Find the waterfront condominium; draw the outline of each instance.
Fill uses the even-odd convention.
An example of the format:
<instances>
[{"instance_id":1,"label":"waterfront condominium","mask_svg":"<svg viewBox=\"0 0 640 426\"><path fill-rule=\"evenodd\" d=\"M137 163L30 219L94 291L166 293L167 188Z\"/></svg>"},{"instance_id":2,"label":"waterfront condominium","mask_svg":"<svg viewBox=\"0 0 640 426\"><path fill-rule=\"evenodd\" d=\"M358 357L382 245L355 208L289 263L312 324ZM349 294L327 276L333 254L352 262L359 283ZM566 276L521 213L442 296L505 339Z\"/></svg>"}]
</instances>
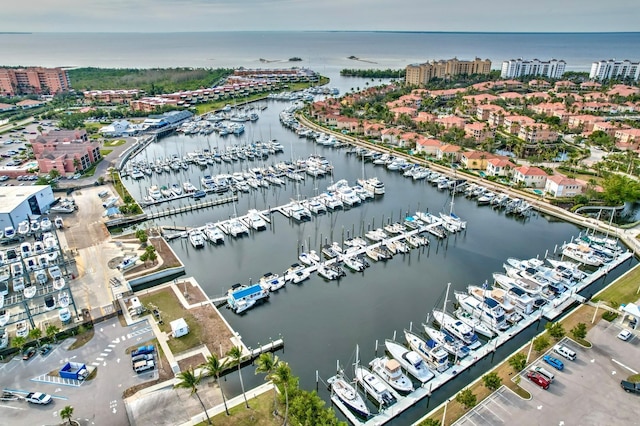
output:
<instances>
[{"instance_id":1,"label":"waterfront condominium","mask_svg":"<svg viewBox=\"0 0 640 426\"><path fill-rule=\"evenodd\" d=\"M523 76L541 76L553 79L557 79L561 78L565 71L566 63L564 60L560 60L552 59L548 61L541 61L537 59L525 60L521 59L512 59L502 62L501 75L502 78L515 78Z\"/></svg>"},{"instance_id":2,"label":"waterfront condominium","mask_svg":"<svg viewBox=\"0 0 640 426\"><path fill-rule=\"evenodd\" d=\"M488 59L483 60L477 57L472 61L465 61L454 58L447 60L430 61L420 64L411 64L406 67L406 72L405 79L407 84L416 85L425 84L435 78L448 79L458 75L485 74L489 74L491 70L491 61Z\"/></svg>"},{"instance_id":3,"label":"waterfront condominium","mask_svg":"<svg viewBox=\"0 0 640 426\"><path fill-rule=\"evenodd\" d=\"M13 96L23 94L53 94L68 91L70 87L69 79L67 71L61 68L52 68L30 67L28 68L0 68L0 95L5 96Z\"/></svg>"},{"instance_id":4,"label":"waterfront condominium","mask_svg":"<svg viewBox=\"0 0 640 426\"><path fill-rule=\"evenodd\" d=\"M603 60L592 63L589 78L597 80L620 79L630 78L637 82L640 78L640 62L632 62L629 60L618 61L614 59L607 60Z\"/></svg>"}]
</instances>

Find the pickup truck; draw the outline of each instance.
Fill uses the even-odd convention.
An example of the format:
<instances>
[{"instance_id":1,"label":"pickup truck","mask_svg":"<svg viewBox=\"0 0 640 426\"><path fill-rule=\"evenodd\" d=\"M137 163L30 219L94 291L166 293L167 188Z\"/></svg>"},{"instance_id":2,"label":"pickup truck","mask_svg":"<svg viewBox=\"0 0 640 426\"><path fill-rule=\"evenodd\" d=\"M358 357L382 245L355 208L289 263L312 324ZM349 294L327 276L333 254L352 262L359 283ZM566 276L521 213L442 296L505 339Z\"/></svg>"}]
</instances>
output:
<instances>
[{"instance_id":1,"label":"pickup truck","mask_svg":"<svg viewBox=\"0 0 640 426\"><path fill-rule=\"evenodd\" d=\"M38 392L32 392L28 394L27 394L25 398L26 401L33 404L44 405L46 405L52 402L52 397L49 395L44 393Z\"/></svg>"},{"instance_id":2,"label":"pickup truck","mask_svg":"<svg viewBox=\"0 0 640 426\"><path fill-rule=\"evenodd\" d=\"M620 384L622 388L625 392L634 393L640 394L640 383L629 382L629 381L622 380Z\"/></svg>"},{"instance_id":3,"label":"pickup truck","mask_svg":"<svg viewBox=\"0 0 640 426\"><path fill-rule=\"evenodd\" d=\"M149 354L154 352L154 346L152 345L145 345L147 346L143 346L139 347L131 353L131 356L134 357L141 355Z\"/></svg>"}]
</instances>

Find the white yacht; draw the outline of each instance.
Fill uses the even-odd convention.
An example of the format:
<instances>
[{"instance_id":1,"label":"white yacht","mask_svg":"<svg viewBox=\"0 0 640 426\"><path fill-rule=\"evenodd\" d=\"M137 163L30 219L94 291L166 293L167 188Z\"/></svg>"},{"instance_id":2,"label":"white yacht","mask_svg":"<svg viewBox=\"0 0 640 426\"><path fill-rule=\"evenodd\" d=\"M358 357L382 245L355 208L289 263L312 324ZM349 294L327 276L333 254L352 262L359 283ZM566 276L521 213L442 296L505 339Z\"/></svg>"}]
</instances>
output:
<instances>
[{"instance_id":1,"label":"white yacht","mask_svg":"<svg viewBox=\"0 0 640 426\"><path fill-rule=\"evenodd\" d=\"M341 372L330 378L327 381L330 386L332 393L331 399L336 398L338 399L351 410L366 418L370 416L370 412L361 396L353 386L346 380Z\"/></svg>"},{"instance_id":2,"label":"white yacht","mask_svg":"<svg viewBox=\"0 0 640 426\"><path fill-rule=\"evenodd\" d=\"M439 372L443 372L449 368L448 353L441 345L432 340L426 341L416 334L407 330L404 330L405 338L410 348L421 356L431 368Z\"/></svg>"},{"instance_id":3,"label":"white yacht","mask_svg":"<svg viewBox=\"0 0 640 426\"><path fill-rule=\"evenodd\" d=\"M579 265L575 263L567 261L562 261L550 259L546 259L558 273L566 279L577 281L583 280L587 275L585 272L579 269Z\"/></svg>"},{"instance_id":4,"label":"white yacht","mask_svg":"<svg viewBox=\"0 0 640 426\"><path fill-rule=\"evenodd\" d=\"M16 323L16 337L18 337L27 338L29 333L29 328L26 320L22 320Z\"/></svg>"},{"instance_id":5,"label":"white yacht","mask_svg":"<svg viewBox=\"0 0 640 426\"><path fill-rule=\"evenodd\" d=\"M205 245L205 240L204 236L202 232L198 230L193 230L188 233L188 237L189 241L194 248L203 248Z\"/></svg>"},{"instance_id":6,"label":"white yacht","mask_svg":"<svg viewBox=\"0 0 640 426\"><path fill-rule=\"evenodd\" d=\"M8 322L10 318L10 311L7 309L0 309L0 327L4 327Z\"/></svg>"},{"instance_id":7,"label":"white yacht","mask_svg":"<svg viewBox=\"0 0 640 426\"><path fill-rule=\"evenodd\" d=\"M397 402L396 398L382 380L374 374L362 366L355 366L355 380L365 391L369 395L378 402L379 405L387 407Z\"/></svg>"},{"instance_id":8,"label":"white yacht","mask_svg":"<svg viewBox=\"0 0 640 426\"><path fill-rule=\"evenodd\" d=\"M581 263L589 266L600 267L605 261L600 257L594 254L592 250L587 246L573 243L569 243L564 246L562 252L563 256L568 257Z\"/></svg>"},{"instance_id":9,"label":"white yacht","mask_svg":"<svg viewBox=\"0 0 640 426\"><path fill-rule=\"evenodd\" d=\"M482 301L466 293L459 292L455 292L456 299L461 308L482 321L495 331L502 331L507 329L508 327L505 316L505 312L500 303L491 297L487 297Z\"/></svg>"},{"instance_id":10,"label":"white yacht","mask_svg":"<svg viewBox=\"0 0 640 426\"><path fill-rule=\"evenodd\" d=\"M267 223L262 217L256 209L252 209L247 212L246 220L249 225L255 230L259 231L267 229Z\"/></svg>"},{"instance_id":11,"label":"white yacht","mask_svg":"<svg viewBox=\"0 0 640 426\"><path fill-rule=\"evenodd\" d=\"M152 185L148 190L148 195L155 200L158 200L162 198L163 196L160 190L157 185Z\"/></svg>"},{"instance_id":12,"label":"white yacht","mask_svg":"<svg viewBox=\"0 0 640 426\"><path fill-rule=\"evenodd\" d=\"M302 203L310 212L316 215L320 214L328 212L327 211L327 207L321 202L317 199L316 198L312 198L312 199L304 201Z\"/></svg>"},{"instance_id":13,"label":"white yacht","mask_svg":"<svg viewBox=\"0 0 640 426\"><path fill-rule=\"evenodd\" d=\"M426 383L434 377L434 375L429 369L420 355L413 351L408 350L400 344L388 339L385 342L385 346L387 350L395 360L397 360L404 369L410 374L422 383Z\"/></svg>"},{"instance_id":14,"label":"white yacht","mask_svg":"<svg viewBox=\"0 0 640 426\"><path fill-rule=\"evenodd\" d=\"M43 270L38 270L40 271L36 271L34 275L35 279L38 284L43 285L47 283L48 279L47 275L46 274Z\"/></svg>"},{"instance_id":15,"label":"white yacht","mask_svg":"<svg viewBox=\"0 0 640 426\"><path fill-rule=\"evenodd\" d=\"M66 307L59 309L58 313L60 321L64 324L68 323L71 319L71 314L70 310Z\"/></svg>"},{"instance_id":16,"label":"white yacht","mask_svg":"<svg viewBox=\"0 0 640 426\"><path fill-rule=\"evenodd\" d=\"M63 291L58 294L58 305L59 307L64 308L68 307L70 303L70 299L69 295L67 291Z\"/></svg>"},{"instance_id":17,"label":"white yacht","mask_svg":"<svg viewBox=\"0 0 640 426\"><path fill-rule=\"evenodd\" d=\"M310 273L305 266L297 263L293 263L284 273L285 281L290 282L297 284L309 278L310 278Z\"/></svg>"},{"instance_id":18,"label":"white yacht","mask_svg":"<svg viewBox=\"0 0 640 426\"><path fill-rule=\"evenodd\" d=\"M486 325L481 321L462 309L459 309L454 312L455 317L472 328L476 333L490 339L494 337L496 334L491 328Z\"/></svg>"},{"instance_id":19,"label":"white yacht","mask_svg":"<svg viewBox=\"0 0 640 426\"><path fill-rule=\"evenodd\" d=\"M22 242L20 246L20 253L22 258L24 259L30 257L32 254L32 247L30 243L28 242Z\"/></svg>"},{"instance_id":20,"label":"white yacht","mask_svg":"<svg viewBox=\"0 0 640 426\"><path fill-rule=\"evenodd\" d=\"M62 276L61 270L60 270L59 266L55 265L48 268L48 272L52 279L55 279Z\"/></svg>"},{"instance_id":21,"label":"white yacht","mask_svg":"<svg viewBox=\"0 0 640 426\"><path fill-rule=\"evenodd\" d=\"M24 287L23 291L23 295L26 299L30 299L34 297L36 295L37 291L37 287L29 282L27 282Z\"/></svg>"},{"instance_id":22,"label":"white yacht","mask_svg":"<svg viewBox=\"0 0 640 426\"><path fill-rule=\"evenodd\" d=\"M240 237L243 235L248 235L249 231L249 230L240 220L236 219L231 219L228 223L228 230L231 235L235 238Z\"/></svg>"},{"instance_id":23,"label":"white yacht","mask_svg":"<svg viewBox=\"0 0 640 426\"><path fill-rule=\"evenodd\" d=\"M444 330L437 330L427 324L423 324L424 331L433 341L442 346L446 351L457 359L461 359L469 355L469 348L461 341L457 340Z\"/></svg>"},{"instance_id":24,"label":"white yacht","mask_svg":"<svg viewBox=\"0 0 640 426\"><path fill-rule=\"evenodd\" d=\"M10 265L11 273L11 274L14 278L22 276L24 271L21 262L15 262Z\"/></svg>"},{"instance_id":25,"label":"white yacht","mask_svg":"<svg viewBox=\"0 0 640 426\"><path fill-rule=\"evenodd\" d=\"M368 179L358 179L357 182L360 185L365 189L372 192L375 195L383 195L385 192L385 184L379 181L377 177L373 177Z\"/></svg>"},{"instance_id":26,"label":"white yacht","mask_svg":"<svg viewBox=\"0 0 640 426\"><path fill-rule=\"evenodd\" d=\"M259 281L262 288L268 290L272 292L276 291L283 287L286 283L285 278L273 273L269 272L261 277Z\"/></svg>"},{"instance_id":27,"label":"white yacht","mask_svg":"<svg viewBox=\"0 0 640 426\"><path fill-rule=\"evenodd\" d=\"M317 254L315 250L312 250L308 252L304 252L299 255L299 260L304 264L308 266L310 266L316 264L320 262L320 258Z\"/></svg>"},{"instance_id":28,"label":"white yacht","mask_svg":"<svg viewBox=\"0 0 640 426\"><path fill-rule=\"evenodd\" d=\"M219 229L212 223L207 223L205 226L203 231L205 236L210 242L215 244L224 243L224 233Z\"/></svg>"},{"instance_id":29,"label":"white yacht","mask_svg":"<svg viewBox=\"0 0 640 426\"><path fill-rule=\"evenodd\" d=\"M343 207L343 203L338 196L334 194L329 192L325 192L319 196L319 200L324 203L327 208L333 210L338 209Z\"/></svg>"},{"instance_id":30,"label":"white yacht","mask_svg":"<svg viewBox=\"0 0 640 426\"><path fill-rule=\"evenodd\" d=\"M254 306L259 301L269 297L269 290L263 288L259 283L249 286L240 286L234 289L230 290L227 298L227 302L231 308L236 314L240 314Z\"/></svg>"},{"instance_id":31,"label":"white yacht","mask_svg":"<svg viewBox=\"0 0 640 426\"><path fill-rule=\"evenodd\" d=\"M20 276L15 278L14 278L12 282L12 287L14 292L19 292L23 291L24 287L24 277Z\"/></svg>"},{"instance_id":32,"label":"white yacht","mask_svg":"<svg viewBox=\"0 0 640 426\"><path fill-rule=\"evenodd\" d=\"M338 279L346 275L344 271L339 266L334 264L329 266L320 263L317 270L318 274L323 278L330 281Z\"/></svg>"},{"instance_id":33,"label":"white yacht","mask_svg":"<svg viewBox=\"0 0 640 426\"><path fill-rule=\"evenodd\" d=\"M183 183L183 188L184 192L188 193L192 193L196 191L197 189L191 182L187 181Z\"/></svg>"},{"instance_id":34,"label":"white yacht","mask_svg":"<svg viewBox=\"0 0 640 426\"><path fill-rule=\"evenodd\" d=\"M52 227L52 223L50 219L49 218L45 216L40 222L40 227L41 231L46 232L50 231Z\"/></svg>"},{"instance_id":35,"label":"white yacht","mask_svg":"<svg viewBox=\"0 0 640 426\"><path fill-rule=\"evenodd\" d=\"M290 216L294 219L300 222L311 220L311 212L305 207L301 204L296 202L291 202L289 210Z\"/></svg>"},{"instance_id":36,"label":"white yacht","mask_svg":"<svg viewBox=\"0 0 640 426\"><path fill-rule=\"evenodd\" d=\"M469 349L473 350L481 346L481 344L478 338L472 327L448 314L448 313L438 309L433 309L432 312L435 320L440 326L454 337L462 341Z\"/></svg>"},{"instance_id":37,"label":"white yacht","mask_svg":"<svg viewBox=\"0 0 640 426\"><path fill-rule=\"evenodd\" d=\"M343 259L344 266L355 272L362 272L365 268L366 270L366 265L363 260L356 256L348 256Z\"/></svg>"},{"instance_id":38,"label":"white yacht","mask_svg":"<svg viewBox=\"0 0 640 426\"><path fill-rule=\"evenodd\" d=\"M408 393L414 390L411 380L404 374L398 361L383 356L383 357L373 359L369 364L373 372L394 389L399 392Z\"/></svg>"}]
</instances>

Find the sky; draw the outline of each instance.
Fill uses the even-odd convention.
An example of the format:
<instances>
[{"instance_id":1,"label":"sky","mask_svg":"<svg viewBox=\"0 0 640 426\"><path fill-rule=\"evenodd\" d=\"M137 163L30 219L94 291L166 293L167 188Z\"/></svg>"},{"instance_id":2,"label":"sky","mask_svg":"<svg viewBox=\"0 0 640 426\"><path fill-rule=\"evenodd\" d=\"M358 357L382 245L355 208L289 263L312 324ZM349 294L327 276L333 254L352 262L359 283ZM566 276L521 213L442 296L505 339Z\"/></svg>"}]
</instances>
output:
<instances>
[{"instance_id":1,"label":"sky","mask_svg":"<svg viewBox=\"0 0 640 426\"><path fill-rule=\"evenodd\" d=\"M640 0L537 0L533 1L513 0L239 0L25 0L21 1L5 1L0 10L0 32L183 32L206 31L296 31L300 30L405 31L527 32L640 32Z\"/></svg>"}]
</instances>

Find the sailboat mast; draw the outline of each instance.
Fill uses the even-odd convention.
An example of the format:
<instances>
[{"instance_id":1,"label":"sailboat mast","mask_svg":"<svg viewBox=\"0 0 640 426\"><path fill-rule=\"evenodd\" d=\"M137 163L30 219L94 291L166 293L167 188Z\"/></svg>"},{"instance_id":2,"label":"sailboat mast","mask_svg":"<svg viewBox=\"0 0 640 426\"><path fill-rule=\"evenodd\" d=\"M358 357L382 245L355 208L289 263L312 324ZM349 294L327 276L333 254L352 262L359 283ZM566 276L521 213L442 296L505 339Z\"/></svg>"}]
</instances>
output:
<instances>
[{"instance_id":1,"label":"sailboat mast","mask_svg":"<svg viewBox=\"0 0 640 426\"><path fill-rule=\"evenodd\" d=\"M443 307L443 323L444 321L444 315L446 312L446 307L448 300L448 295L450 290L451 282L447 283L447 290L445 296Z\"/></svg>"}]
</instances>

